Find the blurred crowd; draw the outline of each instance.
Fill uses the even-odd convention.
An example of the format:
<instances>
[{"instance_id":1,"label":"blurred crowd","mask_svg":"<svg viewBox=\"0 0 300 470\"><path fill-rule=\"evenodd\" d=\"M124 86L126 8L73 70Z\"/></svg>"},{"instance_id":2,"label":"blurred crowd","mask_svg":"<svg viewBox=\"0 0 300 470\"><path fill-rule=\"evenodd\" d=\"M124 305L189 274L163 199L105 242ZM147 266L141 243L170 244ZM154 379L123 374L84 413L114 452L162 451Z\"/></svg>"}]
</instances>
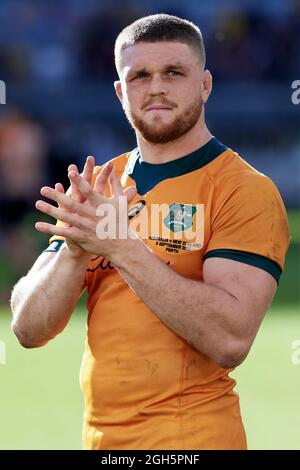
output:
<instances>
[{"instance_id":1,"label":"blurred crowd","mask_svg":"<svg viewBox=\"0 0 300 470\"><path fill-rule=\"evenodd\" d=\"M6 81L8 105L0 105L0 303L7 301L11 286L32 264L34 258L47 244L47 236L35 235L34 222L43 218L34 208L41 186L61 181L67 188L66 168L72 162L82 167L84 158L89 154L95 155L98 163L129 149L133 141L120 109L109 116L93 111L87 120L84 108L91 109L86 100L79 97L68 98L67 92L72 86L80 90L99 84L110 84L117 78L114 65L113 48L116 36L124 27L139 17L158 12L170 13L190 19L202 28L207 54L207 64L216 81L252 80L257 81L288 82L300 77L300 0L250 1L239 2L235 0L201 2L194 0L185 5L180 1L146 0L142 3L137 1L60 0L42 1L0 0L0 80ZM247 154L263 160L260 169L273 167L274 175L282 176L282 159L274 159L273 149L267 153L260 143L260 151L255 151L255 139L251 138L254 146ZM42 100L48 90L55 94L63 82L65 86L65 99L54 113L50 109L51 101ZM299 167L299 141L289 155ZM293 182L285 178L282 188L288 192ZM42 86L45 94L35 96L35 90ZM16 90L14 102L10 100L10 89ZM279 134L279 121L271 132ZM79 104L75 116L74 104L77 99ZM90 92L91 100L96 101L95 92ZM106 95L105 90L101 97L104 106ZM274 151L281 157L281 147ZM106 108L113 108L109 100ZM37 99L40 112L36 111ZM242 135L237 131L235 139Z\"/></svg>"},{"instance_id":2,"label":"blurred crowd","mask_svg":"<svg viewBox=\"0 0 300 470\"><path fill-rule=\"evenodd\" d=\"M200 25L203 32L207 50L208 64L216 79L235 79L239 78L278 79L293 77L299 68L299 55L297 51L300 41L300 0L277 0L272 3L283 8L271 9L271 2L246 2L242 9L241 2L212 0L210 10L204 7L206 2L190 1L186 7L182 2L154 1L146 0L142 3L132 0L117 0L113 2L90 0L83 2L67 0L39 1L29 0L25 2L13 0L1 0L0 11L0 69L3 80L27 80L38 78L53 80L58 79L110 79L116 76L112 52L115 38L122 28L141 16L161 11L184 16ZM270 5L270 9L260 7L260 3Z\"/></svg>"}]
</instances>

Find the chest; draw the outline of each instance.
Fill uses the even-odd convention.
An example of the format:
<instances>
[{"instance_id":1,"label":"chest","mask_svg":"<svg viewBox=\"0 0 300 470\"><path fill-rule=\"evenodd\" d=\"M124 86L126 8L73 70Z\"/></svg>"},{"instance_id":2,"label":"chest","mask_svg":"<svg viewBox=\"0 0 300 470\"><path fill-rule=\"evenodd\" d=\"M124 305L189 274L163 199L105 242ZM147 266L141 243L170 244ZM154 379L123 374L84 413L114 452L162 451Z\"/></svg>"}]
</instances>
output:
<instances>
[{"instance_id":1,"label":"chest","mask_svg":"<svg viewBox=\"0 0 300 470\"><path fill-rule=\"evenodd\" d=\"M212 184L204 172L197 171L190 174L162 181L145 194L137 194L128 208L128 220L131 228L156 255L177 272L186 277L198 280L202 280L202 270L203 258L211 233L211 223L213 207L214 191ZM92 258L88 268L87 277L88 284L98 282L105 277L115 275L116 271L110 262L100 256ZM135 184L127 174L122 180L124 188Z\"/></svg>"}]
</instances>

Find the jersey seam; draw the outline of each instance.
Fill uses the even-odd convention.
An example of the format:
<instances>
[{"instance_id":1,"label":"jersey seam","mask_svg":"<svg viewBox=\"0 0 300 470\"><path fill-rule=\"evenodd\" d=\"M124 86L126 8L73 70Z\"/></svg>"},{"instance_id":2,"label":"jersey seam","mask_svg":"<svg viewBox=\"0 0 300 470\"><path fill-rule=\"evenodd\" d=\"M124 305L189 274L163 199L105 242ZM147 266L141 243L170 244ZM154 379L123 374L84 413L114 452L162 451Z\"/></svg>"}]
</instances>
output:
<instances>
[{"instance_id":1,"label":"jersey seam","mask_svg":"<svg viewBox=\"0 0 300 470\"><path fill-rule=\"evenodd\" d=\"M182 398L183 392L184 372L186 353L186 346L184 345L183 347L181 368L179 378L178 404L179 408L179 418L180 436L182 443L182 450L186 450L184 434L183 417Z\"/></svg>"}]
</instances>

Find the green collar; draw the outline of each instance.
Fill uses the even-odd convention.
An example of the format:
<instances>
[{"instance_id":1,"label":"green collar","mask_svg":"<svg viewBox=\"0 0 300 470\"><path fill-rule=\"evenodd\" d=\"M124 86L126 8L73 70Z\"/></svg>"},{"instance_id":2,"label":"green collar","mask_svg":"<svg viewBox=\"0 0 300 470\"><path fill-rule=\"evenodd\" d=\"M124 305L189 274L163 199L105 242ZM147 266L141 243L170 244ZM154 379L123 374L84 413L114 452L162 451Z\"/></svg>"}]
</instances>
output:
<instances>
[{"instance_id":1,"label":"green collar","mask_svg":"<svg viewBox=\"0 0 300 470\"><path fill-rule=\"evenodd\" d=\"M138 193L138 194L143 195L149 191L160 182L166 179L173 178L195 171L208 164L229 148L225 146L214 137L212 137L210 141L192 153L171 161L159 164L154 164L143 161L140 155L139 149L135 148L131 153L126 168L127 174L135 181Z\"/></svg>"}]
</instances>

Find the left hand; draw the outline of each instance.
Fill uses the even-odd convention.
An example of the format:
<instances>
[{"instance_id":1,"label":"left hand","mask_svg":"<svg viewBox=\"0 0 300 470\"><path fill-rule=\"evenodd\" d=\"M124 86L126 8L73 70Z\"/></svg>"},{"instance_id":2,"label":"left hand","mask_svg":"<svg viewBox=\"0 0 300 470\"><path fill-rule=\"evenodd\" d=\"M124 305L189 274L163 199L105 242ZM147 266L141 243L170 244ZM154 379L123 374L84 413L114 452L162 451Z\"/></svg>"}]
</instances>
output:
<instances>
[{"instance_id":1,"label":"left hand","mask_svg":"<svg viewBox=\"0 0 300 470\"><path fill-rule=\"evenodd\" d=\"M70 180L71 184L75 185L86 200L85 203L76 202L71 198L53 188L47 187L42 188L41 194L61 206L66 207L67 211L43 201L37 201L36 206L38 210L70 225L71 226L62 227L42 222L36 223L36 229L41 232L64 237L74 242L87 252L91 254L103 256L113 262L114 259L122 254L124 250L128 250L128 244L133 241L128 233L128 222L127 223L127 239L119 239L119 216L120 212L119 197L121 196L126 197L127 203L121 205L122 211L126 211L126 215L121 213L122 220L128 220L128 203L132 201L136 193L136 187L123 188L115 173L113 166L108 180L111 190L112 197L105 197L101 194L103 191L103 178L100 173L97 178L93 189L91 185L77 172L73 171L69 171L68 176ZM99 239L99 233L102 232L109 236L108 232L103 229L107 226L107 222L114 225L111 238ZM103 219L97 215L101 209L103 204L108 205L109 209L108 215Z\"/></svg>"}]
</instances>

